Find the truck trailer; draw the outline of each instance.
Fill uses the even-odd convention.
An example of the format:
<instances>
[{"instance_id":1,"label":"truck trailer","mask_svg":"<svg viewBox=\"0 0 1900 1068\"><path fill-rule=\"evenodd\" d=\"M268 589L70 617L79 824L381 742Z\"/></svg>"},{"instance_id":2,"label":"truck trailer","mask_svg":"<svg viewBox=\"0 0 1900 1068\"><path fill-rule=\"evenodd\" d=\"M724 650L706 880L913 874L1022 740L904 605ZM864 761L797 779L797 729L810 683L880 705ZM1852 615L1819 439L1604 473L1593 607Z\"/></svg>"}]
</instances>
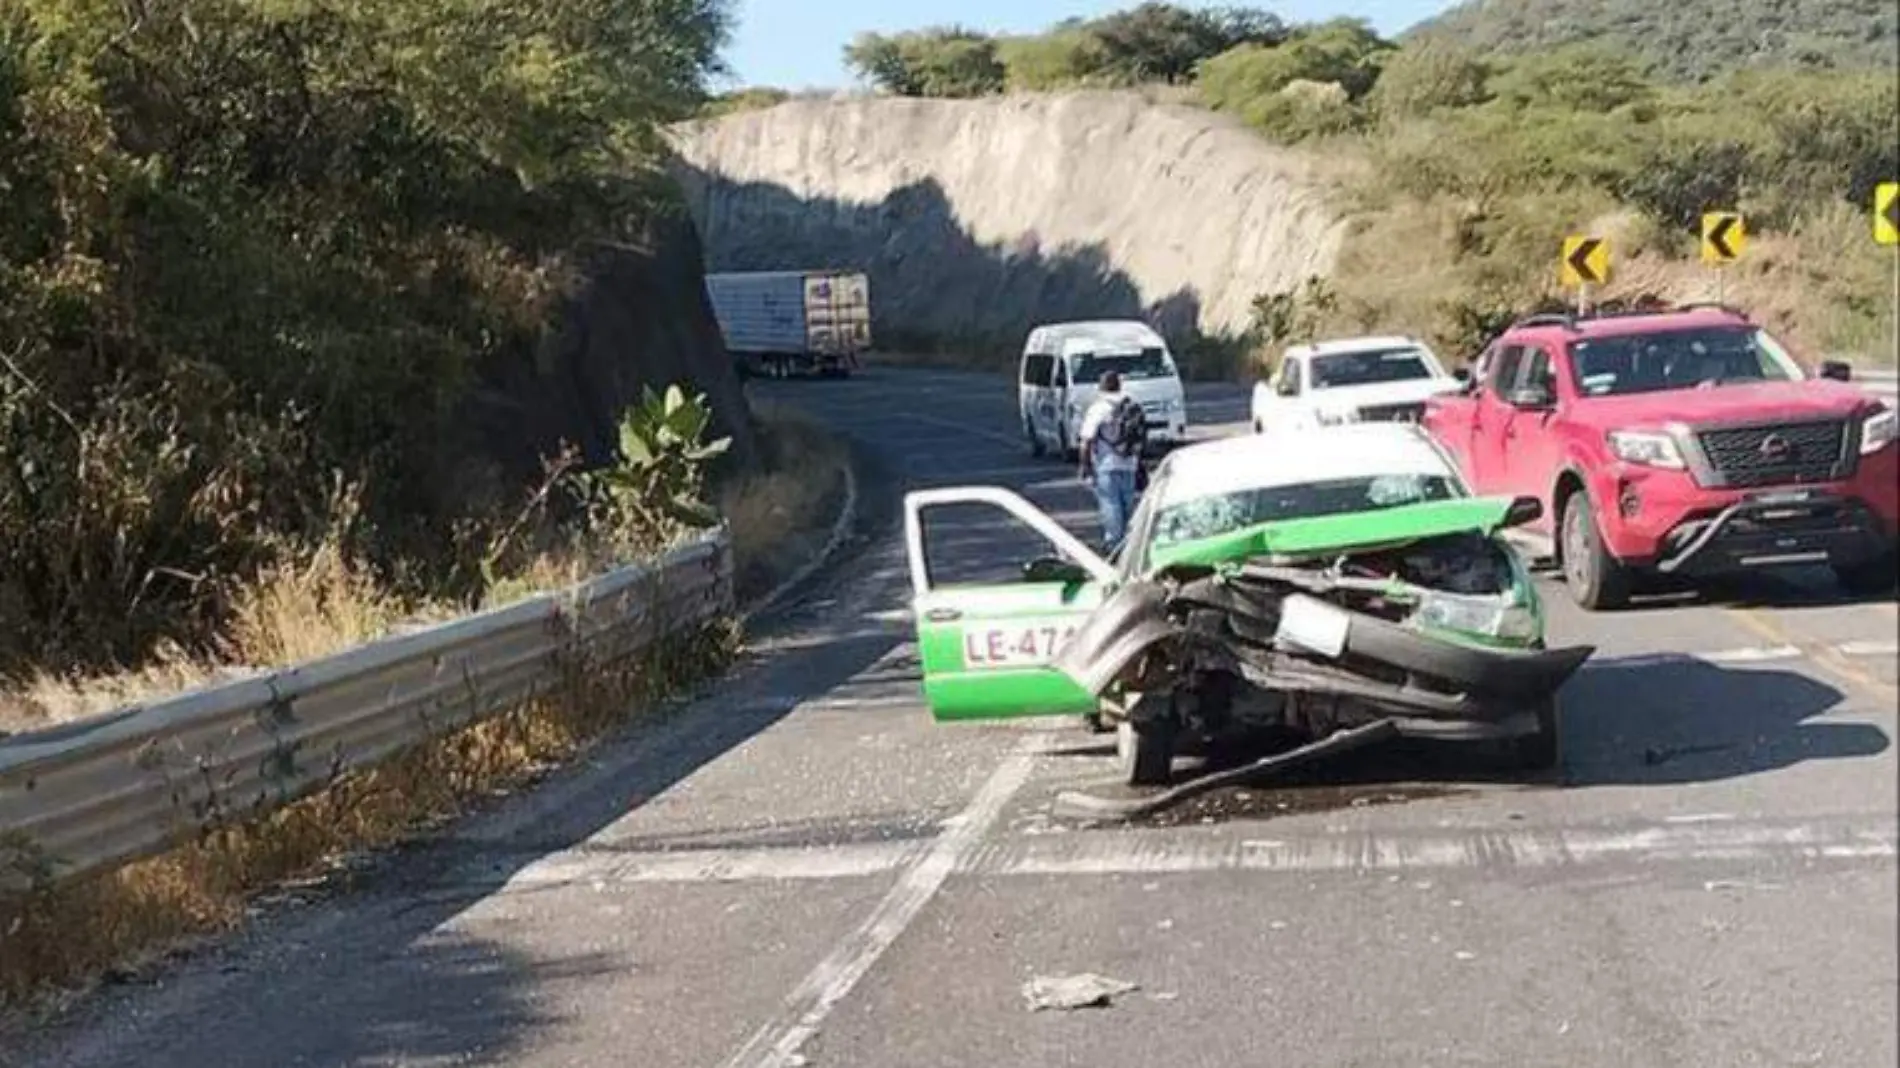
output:
<instances>
[{"instance_id":1,"label":"truck trailer","mask_svg":"<svg viewBox=\"0 0 1900 1068\"><path fill-rule=\"evenodd\" d=\"M757 373L770 377L788 377L797 371L845 377L858 366L858 355L870 348L871 336L868 279L864 273L824 271L716 272L706 275L706 288L725 343L743 375Z\"/></svg>"}]
</instances>

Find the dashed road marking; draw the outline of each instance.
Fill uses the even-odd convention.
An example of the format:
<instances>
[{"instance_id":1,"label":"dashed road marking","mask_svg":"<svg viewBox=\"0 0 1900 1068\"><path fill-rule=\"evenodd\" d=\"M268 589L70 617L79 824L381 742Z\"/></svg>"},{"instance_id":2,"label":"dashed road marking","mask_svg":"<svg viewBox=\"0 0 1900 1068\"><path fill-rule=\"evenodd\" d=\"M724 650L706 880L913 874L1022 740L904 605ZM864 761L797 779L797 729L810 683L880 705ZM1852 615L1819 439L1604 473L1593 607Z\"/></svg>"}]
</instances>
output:
<instances>
[{"instance_id":1,"label":"dashed road marking","mask_svg":"<svg viewBox=\"0 0 1900 1068\"><path fill-rule=\"evenodd\" d=\"M1900 655L1900 642L1886 641L1854 641L1841 644L1835 648L1845 656L1871 657L1894 656Z\"/></svg>"},{"instance_id":2,"label":"dashed road marking","mask_svg":"<svg viewBox=\"0 0 1900 1068\"><path fill-rule=\"evenodd\" d=\"M1895 685L1869 673L1841 652L1840 646L1795 640L1774 619L1756 609L1734 608L1728 612L1745 627L1771 640L1795 645L1806 657L1826 671L1856 686L1890 706L1900 700L1900 691Z\"/></svg>"},{"instance_id":3,"label":"dashed road marking","mask_svg":"<svg viewBox=\"0 0 1900 1068\"><path fill-rule=\"evenodd\" d=\"M1743 821L1722 812L1665 817L1659 824L1592 828L1483 828L1421 833L1346 833L1248 838L1184 834L1177 828L1097 829L1057 836L1022 835L978 841L994 817L977 812L937 840L823 847L681 850L632 856L585 852L546 858L516 873L500 894L579 884L703 883L864 878L910 866L905 878L867 922L799 986L779 1018L727 1064L781 1063L768 1055L795 1052L804 1028L812 1027L899 933L948 875L995 877L1234 872L1270 873L1391 872L1438 869L1533 869L1635 860L1646 863L1759 862L1781 859L1858 859L1895 857L1897 830L1893 818L1788 822ZM989 793L987 804L1016 790L1006 782ZM1024 766L1006 767L1012 780Z\"/></svg>"},{"instance_id":4,"label":"dashed road marking","mask_svg":"<svg viewBox=\"0 0 1900 1068\"><path fill-rule=\"evenodd\" d=\"M779 1067L799 1063L798 1053L834 1008L913 921L946 880L978 845L1010 800L1029 779L1042 739L1032 735L1005 759L954 823L918 860L909 866L871 915L807 975L775 1014L725 1063L728 1068Z\"/></svg>"}]
</instances>

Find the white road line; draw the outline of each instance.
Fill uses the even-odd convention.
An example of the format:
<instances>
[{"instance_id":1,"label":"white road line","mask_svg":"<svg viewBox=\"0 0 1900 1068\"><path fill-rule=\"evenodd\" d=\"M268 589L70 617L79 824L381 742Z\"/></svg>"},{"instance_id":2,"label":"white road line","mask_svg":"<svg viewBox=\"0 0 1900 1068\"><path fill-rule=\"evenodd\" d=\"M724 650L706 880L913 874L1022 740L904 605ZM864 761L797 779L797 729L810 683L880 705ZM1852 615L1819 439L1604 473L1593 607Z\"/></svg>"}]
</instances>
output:
<instances>
[{"instance_id":1,"label":"white road line","mask_svg":"<svg viewBox=\"0 0 1900 1068\"><path fill-rule=\"evenodd\" d=\"M971 860L971 873L994 876L1246 872L1395 871L1456 868L1537 868L1641 858L1644 862L1761 860L1777 854L1810 858L1890 857L1896 854L1894 825L1836 828L1706 823L1613 830L1519 830L1419 836L1348 834L1292 840L1239 841L1171 836L1168 830L1138 830L1036 838L992 844Z\"/></svg>"},{"instance_id":2,"label":"white road line","mask_svg":"<svg viewBox=\"0 0 1900 1068\"><path fill-rule=\"evenodd\" d=\"M833 879L871 876L893 870L923 854L931 842L866 843L833 847L773 847L754 849L677 850L629 856L581 850L542 858L516 872L496 893L505 894L587 883L712 883L763 880Z\"/></svg>"},{"instance_id":3,"label":"white road line","mask_svg":"<svg viewBox=\"0 0 1900 1068\"><path fill-rule=\"evenodd\" d=\"M1875 858L1895 856L1898 830L1891 819L1761 823L1718 812L1665 817L1660 824L1631 827L1550 829L1487 829L1411 834L1346 833L1250 839L1192 834L1175 828L1089 830L1056 837L1040 835L978 841L1027 772L1027 760L1000 768L957 826L935 840L817 847L681 850L632 855L583 850L544 858L514 874L497 895L582 884L701 883L864 878L912 865L872 916L803 981L779 1015L727 1064L782 1064L816 1025L902 931L949 874L991 877L1236 872L1271 874L1466 869L1530 869L1632 860L1651 863L1819 858Z\"/></svg>"},{"instance_id":4,"label":"white road line","mask_svg":"<svg viewBox=\"0 0 1900 1068\"><path fill-rule=\"evenodd\" d=\"M1846 656L1873 657L1900 655L1900 644L1892 641L1855 641L1837 645L1837 651Z\"/></svg>"},{"instance_id":5,"label":"white road line","mask_svg":"<svg viewBox=\"0 0 1900 1068\"><path fill-rule=\"evenodd\" d=\"M802 702L797 706L797 711L838 711L872 709L923 709L923 699L921 688L912 693L867 697L826 697L813 699Z\"/></svg>"},{"instance_id":6,"label":"white road line","mask_svg":"<svg viewBox=\"0 0 1900 1068\"><path fill-rule=\"evenodd\" d=\"M830 1013L933 898L945 880L979 844L1010 799L1028 782L1043 736L1029 734L993 774L948 831L935 840L928 852L905 872L871 915L806 976L773 1018L760 1027L743 1047L725 1062L727 1068L793 1065L800 1050Z\"/></svg>"}]
</instances>

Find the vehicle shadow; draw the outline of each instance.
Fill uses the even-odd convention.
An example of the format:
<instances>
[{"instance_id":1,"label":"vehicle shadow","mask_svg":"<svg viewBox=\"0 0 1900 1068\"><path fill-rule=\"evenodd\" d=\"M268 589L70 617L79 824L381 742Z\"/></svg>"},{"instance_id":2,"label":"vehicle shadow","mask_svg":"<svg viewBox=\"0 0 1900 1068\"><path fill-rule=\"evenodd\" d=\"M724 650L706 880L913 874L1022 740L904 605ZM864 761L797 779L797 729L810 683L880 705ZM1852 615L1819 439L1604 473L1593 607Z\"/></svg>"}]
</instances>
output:
<instances>
[{"instance_id":1,"label":"vehicle shadow","mask_svg":"<svg viewBox=\"0 0 1900 1068\"><path fill-rule=\"evenodd\" d=\"M1845 694L1829 684L1799 672L1773 668L1730 668L1686 656L1580 673L1565 690L1564 784L1574 786L1623 785L1674 785L1730 779L1819 760L1841 760L1879 755L1892 742L1886 732L1871 723L1821 718L1844 702Z\"/></svg>"},{"instance_id":2,"label":"vehicle shadow","mask_svg":"<svg viewBox=\"0 0 1900 1068\"><path fill-rule=\"evenodd\" d=\"M1406 785L1518 785L1527 787L1672 786L1734 779L1810 762L1870 757L1885 752L1892 741L1884 730L1870 723L1821 718L1844 702L1845 695L1834 687L1798 672L1769 668L1729 668L1684 655L1624 664L1612 662L1579 673L1563 689L1561 768L1539 774L1516 769L1491 746L1405 740L1358 750L1261 780L1258 789L1271 792L1323 789L1350 803L1354 787L1378 793ZM1222 747L1207 757L1203 771L1231 767L1273 750L1273 742ZM1087 737L1065 747L1069 756L1113 755L1113 740Z\"/></svg>"}]
</instances>

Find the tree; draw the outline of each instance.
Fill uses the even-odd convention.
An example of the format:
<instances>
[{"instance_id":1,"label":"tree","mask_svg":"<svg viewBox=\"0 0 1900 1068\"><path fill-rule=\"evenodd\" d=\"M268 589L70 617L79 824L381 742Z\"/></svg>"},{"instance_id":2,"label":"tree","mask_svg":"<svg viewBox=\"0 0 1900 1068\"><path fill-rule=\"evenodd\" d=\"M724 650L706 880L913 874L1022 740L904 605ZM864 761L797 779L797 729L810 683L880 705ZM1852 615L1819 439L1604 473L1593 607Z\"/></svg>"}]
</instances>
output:
<instances>
[{"instance_id":1,"label":"tree","mask_svg":"<svg viewBox=\"0 0 1900 1068\"><path fill-rule=\"evenodd\" d=\"M1106 53L1105 67L1129 83L1163 81L1171 84L1189 79L1198 63L1244 43L1275 44L1286 36L1279 18L1255 9L1194 10L1150 1L1130 10L1111 14L1088 25Z\"/></svg>"},{"instance_id":2,"label":"tree","mask_svg":"<svg viewBox=\"0 0 1900 1068\"><path fill-rule=\"evenodd\" d=\"M1202 63L1197 73L1197 84L1204 102L1213 108L1246 114L1265 106L1262 102L1296 82L1332 83L1338 85L1352 101L1364 95L1377 79L1381 59L1392 47L1359 20L1340 19L1302 30L1277 47L1242 44Z\"/></svg>"},{"instance_id":3,"label":"tree","mask_svg":"<svg viewBox=\"0 0 1900 1068\"><path fill-rule=\"evenodd\" d=\"M1584 44L1514 59L1492 78L1487 88L1500 101L1517 108L1558 107L1571 111L1606 112L1648 99L1655 89L1631 60L1604 46Z\"/></svg>"},{"instance_id":4,"label":"tree","mask_svg":"<svg viewBox=\"0 0 1900 1068\"><path fill-rule=\"evenodd\" d=\"M1108 54L1100 39L1084 27L1071 26L1036 35L1003 38L997 42L998 55L1005 68L1007 87L1014 90L1043 91L1078 85L1109 85L1116 81L1108 71Z\"/></svg>"},{"instance_id":5,"label":"tree","mask_svg":"<svg viewBox=\"0 0 1900 1068\"><path fill-rule=\"evenodd\" d=\"M895 95L908 96L922 95L920 83L905 55L900 38L862 31L844 48L844 59L848 68L878 88Z\"/></svg>"},{"instance_id":6,"label":"tree","mask_svg":"<svg viewBox=\"0 0 1900 1068\"><path fill-rule=\"evenodd\" d=\"M973 97L1002 91L1005 83L1005 68L998 56L997 43L986 35L958 27L941 27L886 36L870 33L859 34L845 49L846 65L884 91L901 96Z\"/></svg>"},{"instance_id":7,"label":"tree","mask_svg":"<svg viewBox=\"0 0 1900 1068\"><path fill-rule=\"evenodd\" d=\"M1455 45L1429 38L1399 50L1384 61L1370 96L1372 107L1384 119L1391 121L1428 114L1438 109L1472 106L1488 99L1486 84L1490 72L1486 64L1474 54Z\"/></svg>"}]
</instances>

